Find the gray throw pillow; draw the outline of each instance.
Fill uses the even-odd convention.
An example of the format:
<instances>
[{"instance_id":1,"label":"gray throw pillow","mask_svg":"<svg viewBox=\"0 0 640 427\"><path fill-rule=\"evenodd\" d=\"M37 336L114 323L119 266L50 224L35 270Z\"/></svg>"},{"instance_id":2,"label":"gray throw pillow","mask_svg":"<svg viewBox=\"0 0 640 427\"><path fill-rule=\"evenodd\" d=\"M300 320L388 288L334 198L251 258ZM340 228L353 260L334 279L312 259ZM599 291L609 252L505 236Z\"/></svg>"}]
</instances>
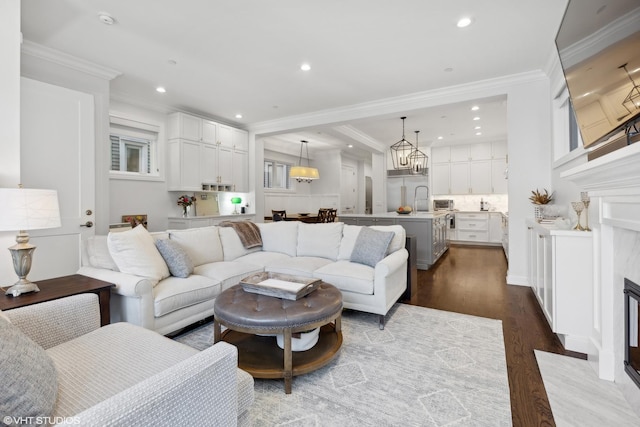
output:
<instances>
[{"instance_id":1,"label":"gray throw pillow","mask_svg":"<svg viewBox=\"0 0 640 427\"><path fill-rule=\"evenodd\" d=\"M56 400L58 387L57 372L53 361L43 348L37 344L15 326L0 316L0 371L2 375L2 385L0 389L0 412L3 416L22 417L48 417L52 415Z\"/></svg>"},{"instance_id":2,"label":"gray throw pillow","mask_svg":"<svg viewBox=\"0 0 640 427\"><path fill-rule=\"evenodd\" d=\"M385 257L387 249L394 236L394 232L385 232L372 229L368 227L363 227L360 231L356 240L354 246L350 259L353 262L367 265L374 267L381 260Z\"/></svg>"},{"instance_id":3,"label":"gray throw pillow","mask_svg":"<svg viewBox=\"0 0 640 427\"><path fill-rule=\"evenodd\" d=\"M172 276L182 278L186 278L195 271L193 262L184 249L177 243L168 239L161 239L156 241L156 246L166 263Z\"/></svg>"}]
</instances>

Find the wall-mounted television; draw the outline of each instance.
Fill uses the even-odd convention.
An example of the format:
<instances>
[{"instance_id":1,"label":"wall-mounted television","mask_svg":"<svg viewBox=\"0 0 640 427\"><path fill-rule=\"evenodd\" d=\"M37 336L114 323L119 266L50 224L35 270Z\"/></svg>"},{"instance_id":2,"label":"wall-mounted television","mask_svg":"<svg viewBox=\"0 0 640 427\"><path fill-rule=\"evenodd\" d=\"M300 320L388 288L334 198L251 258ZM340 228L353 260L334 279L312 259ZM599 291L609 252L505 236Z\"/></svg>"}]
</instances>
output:
<instances>
[{"instance_id":1,"label":"wall-mounted television","mask_svg":"<svg viewBox=\"0 0 640 427\"><path fill-rule=\"evenodd\" d=\"M603 1L583 0L570 0L568 5L556 39L556 43L565 77L570 99L585 147L594 146L603 142L637 135L640 121L640 0L607 0Z\"/></svg>"}]
</instances>

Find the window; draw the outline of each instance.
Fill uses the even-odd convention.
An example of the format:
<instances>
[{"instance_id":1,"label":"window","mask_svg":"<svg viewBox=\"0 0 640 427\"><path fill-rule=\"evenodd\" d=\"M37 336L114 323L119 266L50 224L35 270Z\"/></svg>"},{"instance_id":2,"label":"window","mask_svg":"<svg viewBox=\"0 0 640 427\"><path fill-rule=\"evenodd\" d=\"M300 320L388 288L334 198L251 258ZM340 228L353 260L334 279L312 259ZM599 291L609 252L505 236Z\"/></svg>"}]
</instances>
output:
<instances>
[{"instance_id":1,"label":"window","mask_svg":"<svg viewBox=\"0 0 640 427\"><path fill-rule=\"evenodd\" d=\"M128 119L120 116L110 115L110 174L113 179L161 180L160 159L158 145L159 126Z\"/></svg>"},{"instance_id":2,"label":"window","mask_svg":"<svg viewBox=\"0 0 640 427\"><path fill-rule=\"evenodd\" d=\"M291 189L291 183L289 177L289 172L292 165L269 160L264 160L264 174L263 176L264 188L279 189Z\"/></svg>"}]
</instances>

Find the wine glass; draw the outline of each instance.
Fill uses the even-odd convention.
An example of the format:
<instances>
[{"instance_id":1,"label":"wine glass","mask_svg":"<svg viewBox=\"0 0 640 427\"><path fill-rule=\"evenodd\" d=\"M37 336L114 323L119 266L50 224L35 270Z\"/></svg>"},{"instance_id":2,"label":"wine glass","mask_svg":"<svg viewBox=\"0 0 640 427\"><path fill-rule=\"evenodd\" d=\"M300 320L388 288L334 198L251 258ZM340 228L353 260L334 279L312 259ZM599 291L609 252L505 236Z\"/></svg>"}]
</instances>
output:
<instances>
[{"instance_id":1,"label":"wine glass","mask_svg":"<svg viewBox=\"0 0 640 427\"><path fill-rule=\"evenodd\" d=\"M571 202L572 207L576 213L578 218L576 226L575 225L574 230L578 230L582 231L585 229L580 225L581 213L585 207L583 202Z\"/></svg>"},{"instance_id":2,"label":"wine glass","mask_svg":"<svg viewBox=\"0 0 640 427\"><path fill-rule=\"evenodd\" d=\"M589 227L589 221L588 210L590 202L590 197L589 197L587 192L581 192L581 199L584 206L584 209L586 217L586 226L582 229L586 231L592 231Z\"/></svg>"}]
</instances>

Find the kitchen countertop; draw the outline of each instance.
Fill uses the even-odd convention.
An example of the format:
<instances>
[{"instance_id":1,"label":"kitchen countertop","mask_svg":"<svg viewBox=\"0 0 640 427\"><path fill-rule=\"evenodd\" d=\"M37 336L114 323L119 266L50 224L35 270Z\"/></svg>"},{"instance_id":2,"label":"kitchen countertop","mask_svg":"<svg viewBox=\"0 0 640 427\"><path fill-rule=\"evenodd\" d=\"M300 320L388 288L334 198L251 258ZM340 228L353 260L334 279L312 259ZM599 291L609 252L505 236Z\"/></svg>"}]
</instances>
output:
<instances>
[{"instance_id":1,"label":"kitchen countertop","mask_svg":"<svg viewBox=\"0 0 640 427\"><path fill-rule=\"evenodd\" d=\"M377 214L346 214L338 215L338 218L342 216L343 217L371 218L394 218L413 219L417 220L422 219L426 219L443 216L449 213L448 211L420 211L418 212L413 212L410 214L399 214L395 212L389 212Z\"/></svg>"},{"instance_id":2,"label":"kitchen countertop","mask_svg":"<svg viewBox=\"0 0 640 427\"><path fill-rule=\"evenodd\" d=\"M255 217L254 213L245 214L240 214L218 215L213 215L191 216L185 218L181 216L169 216L168 219L178 220L187 219L208 219L212 218L221 219L230 219L239 218L244 219L248 218Z\"/></svg>"}]
</instances>

